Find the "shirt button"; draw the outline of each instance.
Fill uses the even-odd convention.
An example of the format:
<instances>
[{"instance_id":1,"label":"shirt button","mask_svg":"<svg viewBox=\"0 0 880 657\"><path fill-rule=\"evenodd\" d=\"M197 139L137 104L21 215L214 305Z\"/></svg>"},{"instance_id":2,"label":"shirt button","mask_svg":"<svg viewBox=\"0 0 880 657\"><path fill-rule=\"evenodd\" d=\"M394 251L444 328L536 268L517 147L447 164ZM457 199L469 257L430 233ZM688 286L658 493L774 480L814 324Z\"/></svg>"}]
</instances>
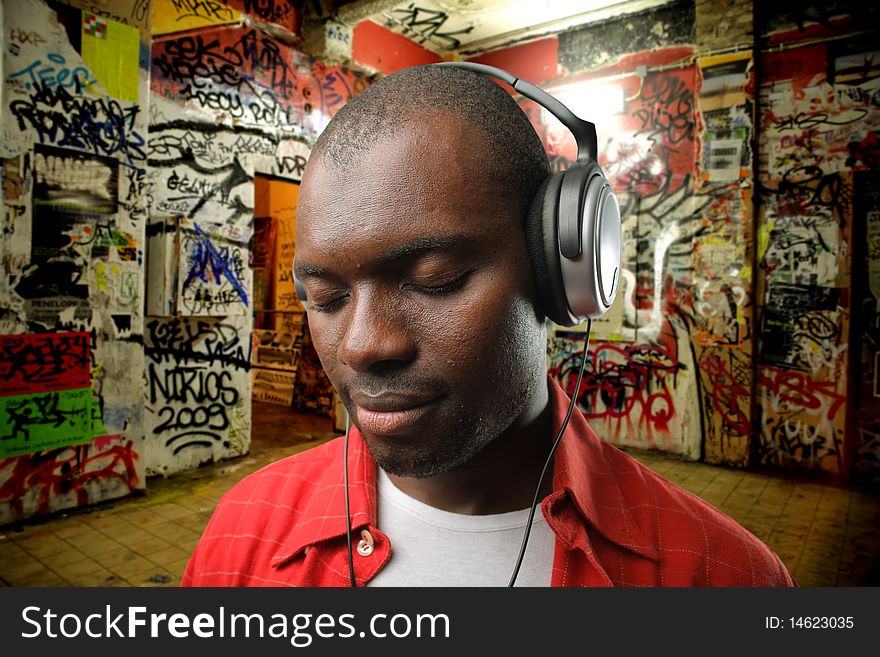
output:
<instances>
[{"instance_id":1,"label":"shirt button","mask_svg":"<svg viewBox=\"0 0 880 657\"><path fill-rule=\"evenodd\" d=\"M361 530L361 539L357 545L357 551L360 556L367 557L373 553L374 547L374 541L372 536L368 530Z\"/></svg>"}]
</instances>

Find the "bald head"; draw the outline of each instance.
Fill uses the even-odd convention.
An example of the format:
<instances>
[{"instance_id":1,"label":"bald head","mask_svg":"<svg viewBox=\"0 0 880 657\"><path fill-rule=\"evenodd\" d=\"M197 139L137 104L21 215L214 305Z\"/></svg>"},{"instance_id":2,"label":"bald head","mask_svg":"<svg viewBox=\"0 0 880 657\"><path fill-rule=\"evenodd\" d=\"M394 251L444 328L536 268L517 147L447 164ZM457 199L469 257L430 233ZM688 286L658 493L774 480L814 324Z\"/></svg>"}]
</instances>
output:
<instances>
[{"instance_id":1,"label":"bald head","mask_svg":"<svg viewBox=\"0 0 880 657\"><path fill-rule=\"evenodd\" d=\"M549 165L542 143L528 119L508 93L492 80L467 70L429 65L405 69L385 77L356 96L339 111L316 142L310 160L328 160L338 167L344 167L381 140L411 126L451 113L463 119L486 138L477 153L467 153L468 158L477 155L482 158L481 171L485 172L485 180L479 182L498 184L507 198L517 203L525 212L538 187L549 174ZM424 145L426 157L431 148L443 143L444 135L436 134Z\"/></svg>"}]
</instances>

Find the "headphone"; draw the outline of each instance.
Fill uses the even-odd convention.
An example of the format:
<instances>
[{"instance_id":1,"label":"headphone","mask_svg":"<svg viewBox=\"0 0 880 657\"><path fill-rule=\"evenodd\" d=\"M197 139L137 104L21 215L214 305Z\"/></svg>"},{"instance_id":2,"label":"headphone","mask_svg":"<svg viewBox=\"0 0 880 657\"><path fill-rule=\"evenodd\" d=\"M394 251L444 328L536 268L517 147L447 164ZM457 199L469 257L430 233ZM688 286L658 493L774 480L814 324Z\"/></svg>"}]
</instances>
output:
<instances>
[{"instance_id":1,"label":"headphone","mask_svg":"<svg viewBox=\"0 0 880 657\"><path fill-rule=\"evenodd\" d=\"M445 62L433 65L461 68L503 81L523 96L534 101L554 115L574 135L577 145L577 161L567 170L553 174L541 184L531 204L526 222L527 244L541 309L549 319L561 326L573 326L588 318L598 317L609 309L619 288L622 234L619 205L607 180L597 162L597 137L595 125L578 117L559 101L541 89L499 68L468 62ZM296 294L308 310L306 289L293 272Z\"/></svg>"}]
</instances>

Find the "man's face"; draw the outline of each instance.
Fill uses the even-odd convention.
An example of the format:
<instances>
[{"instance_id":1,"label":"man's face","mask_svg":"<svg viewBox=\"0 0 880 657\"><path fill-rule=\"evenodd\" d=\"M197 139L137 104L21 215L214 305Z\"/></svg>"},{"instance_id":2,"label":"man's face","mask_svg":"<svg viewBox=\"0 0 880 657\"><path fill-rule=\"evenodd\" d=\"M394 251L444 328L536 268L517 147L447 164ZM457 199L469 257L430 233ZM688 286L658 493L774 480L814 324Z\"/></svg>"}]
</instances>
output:
<instances>
[{"instance_id":1,"label":"man's face","mask_svg":"<svg viewBox=\"0 0 880 657\"><path fill-rule=\"evenodd\" d=\"M452 114L415 120L360 154L343 168L322 156L309 163L298 199L296 273L307 289L311 337L323 366L380 467L394 475L429 477L460 466L510 426L524 411L539 385L544 385L545 341L543 323L534 310L534 289L518 203L480 168L489 156L483 135Z\"/></svg>"}]
</instances>

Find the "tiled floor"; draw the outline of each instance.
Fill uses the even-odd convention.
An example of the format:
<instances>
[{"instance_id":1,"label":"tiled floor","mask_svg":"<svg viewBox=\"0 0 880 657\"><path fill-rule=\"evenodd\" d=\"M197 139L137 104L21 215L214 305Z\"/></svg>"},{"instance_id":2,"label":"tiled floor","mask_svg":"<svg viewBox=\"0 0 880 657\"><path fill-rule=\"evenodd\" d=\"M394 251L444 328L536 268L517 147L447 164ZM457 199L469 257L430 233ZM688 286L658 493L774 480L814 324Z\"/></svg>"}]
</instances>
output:
<instances>
[{"instance_id":1,"label":"tiled floor","mask_svg":"<svg viewBox=\"0 0 880 657\"><path fill-rule=\"evenodd\" d=\"M15 527L0 528L0 583L15 586L174 586L179 583L185 564L220 496L243 476L272 461L317 444L330 435L329 421L283 417L268 406L255 411L255 439L252 454L236 461L221 463L168 479L150 479L146 496L125 499ZM880 585L880 498L848 489L676 460L657 453L632 453L643 463L729 514L776 551L802 586L845 586Z\"/></svg>"},{"instance_id":2,"label":"tiled floor","mask_svg":"<svg viewBox=\"0 0 880 657\"><path fill-rule=\"evenodd\" d=\"M633 454L648 467L694 493L729 515L770 546L780 557L801 586L880 586L880 497L852 490L800 480L674 460L653 452Z\"/></svg>"}]
</instances>

